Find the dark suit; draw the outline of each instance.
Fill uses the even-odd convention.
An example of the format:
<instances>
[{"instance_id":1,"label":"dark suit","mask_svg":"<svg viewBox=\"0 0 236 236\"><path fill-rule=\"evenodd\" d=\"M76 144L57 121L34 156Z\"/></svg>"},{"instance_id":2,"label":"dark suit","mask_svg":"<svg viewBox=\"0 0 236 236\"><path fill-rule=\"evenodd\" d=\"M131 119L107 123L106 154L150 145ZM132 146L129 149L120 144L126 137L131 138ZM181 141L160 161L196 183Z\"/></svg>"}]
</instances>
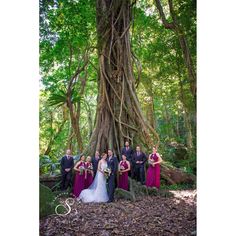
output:
<instances>
[{"instance_id":1,"label":"dark suit","mask_svg":"<svg viewBox=\"0 0 236 236\"><path fill-rule=\"evenodd\" d=\"M144 165L147 160L147 159L146 155L142 152L139 153L139 156L137 152L134 152L133 154L134 170L134 176L136 180L142 182L140 183L145 184L145 176ZM137 161L141 161L143 163L136 163Z\"/></svg>"},{"instance_id":2,"label":"dark suit","mask_svg":"<svg viewBox=\"0 0 236 236\"><path fill-rule=\"evenodd\" d=\"M134 173L134 164L132 159L133 151L131 147L130 146L127 150L126 147L123 147L121 153L121 154L126 156L128 161L130 162L131 167L131 171L129 171L128 175L129 173L129 177L130 175L133 179Z\"/></svg>"},{"instance_id":3,"label":"dark suit","mask_svg":"<svg viewBox=\"0 0 236 236\"><path fill-rule=\"evenodd\" d=\"M97 171L98 167L98 163L101 159L100 156L97 160L96 157L93 157L92 160L93 169L94 173L94 178L95 178Z\"/></svg>"},{"instance_id":4,"label":"dark suit","mask_svg":"<svg viewBox=\"0 0 236 236\"><path fill-rule=\"evenodd\" d=\"M74 160L72 156L68 156L70 157L68 159L67 156L63 156L65 157L62 157L61 161L60 165L61 163L61 190L66 190L68 187L71 181L72 174L72 170L74 166ZM68 168L70 168L70 170L71 171L67 172L64 170Z\"/></svg>"},{"instance_id":5,"label":"dark suit","mask_svg":"<svg viewBox=\"0 0 236 236\"><path fill-rule=\"evenodd\" d=\"M126 147L123 147L121 153L122 155L126 155L128 161L131 162L133 151L131 147L127 147L129 148L127 150Z\"/></svg>"},{"instance_id":6,"label":"dark suit","mask_svg":"<svg viewBox=\"0 0 236 236\"><path fill-rule=\"evenodd\" d=\"M109 201L111 201L111 203L114 199L115 183L116 176L117 174L118 166L118 162L117 157L113 156L112 156L110 160L109 156L107 162L108 168L112 169L111 170L111 173L108 179L108 191Z\"/></svg>"}]
</instances>

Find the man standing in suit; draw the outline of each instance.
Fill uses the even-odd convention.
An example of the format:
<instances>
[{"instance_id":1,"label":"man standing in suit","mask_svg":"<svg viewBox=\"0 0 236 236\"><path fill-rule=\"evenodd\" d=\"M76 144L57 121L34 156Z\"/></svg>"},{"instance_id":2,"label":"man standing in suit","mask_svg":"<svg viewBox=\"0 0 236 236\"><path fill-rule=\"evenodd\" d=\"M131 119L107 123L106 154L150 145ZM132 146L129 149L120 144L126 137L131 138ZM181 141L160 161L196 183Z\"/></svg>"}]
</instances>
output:
<instances>
[{"instance_id":1,"label":"man standing in suit","mask_svg":"<svg viewBox=\"0 0 236 236\"><path fill-rule=\"evenodd\" d=\"M93 178L95 178L97 172L98 164L99 160L101 159L99 153L99 151L96 151L95 154L96 155L92 158L92 162L94 174Z\"/></svg>"},{"instance_id":2,"label":"man standing in suit","mask_svg":"<svg viewBox=\"0 0 236 236\"><path fill-rule=\"evenodd\" d=\"M144 165L147 160L147 159L146 155L142 152L139 145L136 148L136 152L133 153L134 169L134 176L136 180L141 182L141 184L145 185L145 176Z\"/></svg>"},{"instance_id":3,"label":"man standing in suit","mask_svg":"<svg viewBox=\"0 0 236 236\"><path fill-rule=\"evenodd\" d=\"M129 173L129 177L130 175L133 179L134 174L133 171L134 173L133 168L133 163L132 159L133 151L131 147L130 148L129 143L127 140L125 143L125 147L122 148L121 154L126 156L128 161L130 162L131 167L131 171L129 171L128 175Z\"/></svg>"},{"instance_id":4,"label":"man standing in suit","mask_svg":"<svg viewBox=\"0 0 236 236\"><path fill-rule=\"evenodd\" d=\"M107 202L113 202L114 200L115 184L115 179L117 175L118 166L118 162L117 157L114 156L112 151L110 148L108 151L108 157L107 164L109 169L110 167L111 172L109 177L108 178L108 193L109 201Z\"/></svg>"},{"instance_id":5,"label":"man standing in suit","mask_svg":"<svg viewBox=\"0 0 236 236\"><path fill-rule=\"evenodd\" d=\"M69 148L66 152L66 155L62 157L61 162L61 189L62 191L67 190L68 187L71 181L72 174L72 170L74 166L74 160L72 155L71 157L71 151Z\"/></svg>"}]
</instances>

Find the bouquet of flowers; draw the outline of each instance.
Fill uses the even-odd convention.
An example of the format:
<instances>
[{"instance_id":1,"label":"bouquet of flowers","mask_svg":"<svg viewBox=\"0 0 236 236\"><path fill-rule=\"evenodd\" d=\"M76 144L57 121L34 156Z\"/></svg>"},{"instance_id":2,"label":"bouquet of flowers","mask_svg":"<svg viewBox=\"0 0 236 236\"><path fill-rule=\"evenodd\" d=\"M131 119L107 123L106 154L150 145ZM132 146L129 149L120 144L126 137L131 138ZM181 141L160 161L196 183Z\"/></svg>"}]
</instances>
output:
<instances>
[{"instance_id":1,"label":"bouquet of flowers","mask_svg":"<svg viewBox=\"0 0 236 236\"><path fill-rule=\"evenodd\" d=\"M92 163L90 163L87 168L89 171L93 171L93 167Z\"/></svg>"},{"instance_id":2,"label":"bouquet of flowers","mask_svg":"<svg viewBox=\"0 0 236 236\"><path fill-rule=\"evenodd\" d=\"M122 174L121 170L122 171L125 170L125 167L122 165L120 165L120 172L119 172L121 176Z\"/></svg>"},{"instance_id":3,"label":"bouquet of flowers","mask_svg":"<svg viewBox=\"0 0 236 236\"><path fill-rule=\"evenodd\" d=\"M107 168L104 169L104 174L107 179L109 177L111 173L111 169L107 167Z\"/></svg>"},{"instance_id":4,"label":"bouquet of flowers","mask_svg":"<svg viewBox=\"0 0 236 236\"><path fill-rule=\"evenodd\" d=\"M84 166L80 166L79 169L79 174L82 175L85 169Z\"/></svg>"},{"instance_id":5,"label":"bouquet of flowers","mask_svg":"<svg viewBox=\"0 0 236 236\"><path fill-rule=\"evenodd\" d=\"M155 161L154 160L150 158L148 161L148 162L151 166Z\"/></svg>"}]
</instances>

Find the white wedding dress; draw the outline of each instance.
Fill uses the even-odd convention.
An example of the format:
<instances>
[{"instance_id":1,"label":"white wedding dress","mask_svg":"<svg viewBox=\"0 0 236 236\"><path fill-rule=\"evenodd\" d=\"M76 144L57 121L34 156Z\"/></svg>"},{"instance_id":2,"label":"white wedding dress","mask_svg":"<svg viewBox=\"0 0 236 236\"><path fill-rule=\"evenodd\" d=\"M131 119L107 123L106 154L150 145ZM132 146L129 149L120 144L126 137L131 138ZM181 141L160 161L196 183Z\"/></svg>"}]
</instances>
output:
<instances>
[{"instance_id":1,"label":"white wedding dress","mask_svg":"<svg viewBox=\"0 0 236 236\"><path fill-rule=\"evenodd\" d=\"M109 199L106 186L106 179L104 175L98 170L97 169L97 173L92 184L91 184L89 188L82 191L77 199L82 201L83 202L87 203L88 202L107 202ZM107 162L102 161L101 164L101 169L104 170L107 166Z\"/></svg>"}]
</instances>

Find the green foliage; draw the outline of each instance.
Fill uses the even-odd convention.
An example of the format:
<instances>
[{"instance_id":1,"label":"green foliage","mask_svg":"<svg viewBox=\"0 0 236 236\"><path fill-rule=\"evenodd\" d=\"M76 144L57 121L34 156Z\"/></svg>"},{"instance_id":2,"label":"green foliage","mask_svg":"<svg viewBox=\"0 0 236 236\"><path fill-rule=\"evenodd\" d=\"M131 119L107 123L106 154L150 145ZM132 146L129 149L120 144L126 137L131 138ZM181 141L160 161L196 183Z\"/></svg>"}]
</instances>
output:
<instances>
[{"instance_id":1,"label":"green foliage","mask_svg":"<svg viewBox=\"0 0 236 236\"><path fill-rule=\"evenodd\" d=\"M60 161L58 159L44 155L41 155L40 158L40 174L56 175L60 173Z\"/></svg>"},{"instance_id":2,"label":"green foliage","mask_svg":"<svg viewBox=\"0 0 236 236\"><path fill-rule=\"evenodd\" d=\"M161 189L164 190L183 190L196 189L196 185L190 184L181 184L169 185L165 185L163 182L161 185Z\"/></svg>"}]
</instances>

